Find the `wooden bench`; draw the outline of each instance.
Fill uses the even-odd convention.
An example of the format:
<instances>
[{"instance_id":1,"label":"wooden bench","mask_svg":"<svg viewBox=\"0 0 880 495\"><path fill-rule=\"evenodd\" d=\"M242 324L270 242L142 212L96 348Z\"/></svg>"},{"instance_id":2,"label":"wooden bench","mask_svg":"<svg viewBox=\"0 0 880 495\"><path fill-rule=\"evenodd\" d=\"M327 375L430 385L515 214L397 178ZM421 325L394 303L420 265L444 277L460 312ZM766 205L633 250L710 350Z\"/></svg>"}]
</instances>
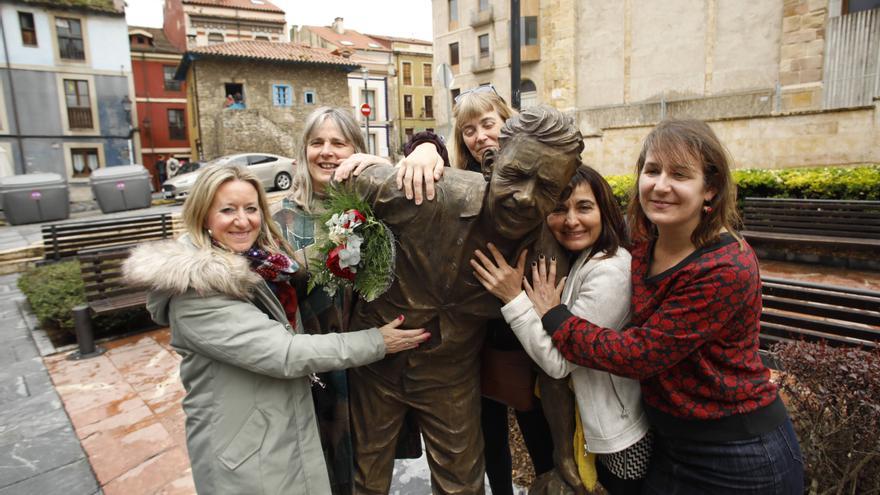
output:
<instances>
[{"instance_id":1,"label":"wooden bench","mask_svg":"<svg viewBox=\"0 0 880 495\"><path fill-rule=\"evenodd\" d=\"M859 346L870 349L880 346L880 291L826 285L779 278L762 277L762 291L763 311L761 317L760 347L764 356L771 345L800 339L814 342L824 341L833 346Z\"/></svg>"},{"instance_id":2,"label":"wooden bench","mask_svg":"<svg viewBox=\"0 0 880 495\"><path fill-rule=\"evenodd\" d=\"M749 240L781 241L838 247L846 247L880 249L880 201L818 200L770 198L744 198L743 203L743 218L744 226L742 234Z\"/></svg>"},{"instance_id":3,"label":"wooden bench","mask_svg":"<svg viewBox=\"0 0 880 495\"><path fill-rule=\"evenodd\" d=\"M79 251L93 249L136 244L141 242L172 238L174 233L172 213L163 213L151 215L45 225L42 228L45 259L54 261L75 256Z\"/></svg>"},{"instance_id":4,"label":"wooden bench","mask_svg":"<svg viewBox=\"0 0 880 495\"><path fill-rule=\"evenodd\" d=\"M87 303L94 316L124 310L145 306L147 293L143 289L133 288L123 283L121 269L121 263L128 258L132 245L81 251L78 257Z\"/></svg>"}]
</instances>

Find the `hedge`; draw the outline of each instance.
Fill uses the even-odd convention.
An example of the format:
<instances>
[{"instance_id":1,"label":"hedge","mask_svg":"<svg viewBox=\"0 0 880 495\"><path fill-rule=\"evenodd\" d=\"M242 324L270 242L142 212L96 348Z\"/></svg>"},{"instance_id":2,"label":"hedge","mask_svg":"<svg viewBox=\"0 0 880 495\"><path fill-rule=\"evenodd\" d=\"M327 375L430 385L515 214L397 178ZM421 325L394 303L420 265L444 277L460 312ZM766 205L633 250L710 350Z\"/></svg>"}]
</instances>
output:
<instances>
[{"instance_id":1,"label":"hedge","mask_svg":"<svg viewBox=\"0 0 880 495\"><path fill-rule=\"evenodd\" d=\"M86 303L85 292L78 261L69 261L35 267L24 272L18 280L18 286L27 299L40 323L46 327L55 328L74 334L74 324L71 312L73 307ZM95 336L103 336L130 331L133 326L149 325L149 316L144 309L132 309L99 316L93 318L93 328Z\"/></svg>"},{"instance_id":2,"label":"hedge","mask_svg":"<svg viewBox=\"0 0 880 495\"><path fill-rule=\"evenodd\" d=\"M880 164L851 167L827 167L784 169L746 169L733 171L733 176L738 188L738 198L753 197L864 200L880 200ZM616 199L625 207L628 202L635 180L633 175L605 176L611 186Z\"/></svg>"}]
</instances>

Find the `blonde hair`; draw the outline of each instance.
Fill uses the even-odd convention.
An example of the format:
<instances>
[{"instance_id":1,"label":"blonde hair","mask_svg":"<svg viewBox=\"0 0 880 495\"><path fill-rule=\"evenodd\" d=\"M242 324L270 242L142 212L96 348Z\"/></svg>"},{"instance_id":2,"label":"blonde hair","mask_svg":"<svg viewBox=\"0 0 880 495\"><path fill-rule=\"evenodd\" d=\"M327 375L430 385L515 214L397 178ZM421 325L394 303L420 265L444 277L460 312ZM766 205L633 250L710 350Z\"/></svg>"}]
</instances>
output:
<instances>
[{"instance_id":1,"label":"blonde hair","mask_svg":"<svg viewBox=\"0 0 880 495\"><path fill-rule=\"evenodd\" d=\"M307 213L313 212L314 190L308 166L308 148L311 137L324 122L328 120L333 122L347 142L354 147L354 153L366 153L365 141L359 126L351 112L347 109L328 107L316 108L306 119L302 136L300 153L293 183L293 190L289 197L294 202Z\"/></svg>"},{"instance_id":2,"label":"blonde hair","mask_svg":"<svg viewBox=\"0 0 880 495\"><path fill-rule=\"evenodd\" d=\"M452 112L454 121L453 140L454 145L452 167L462 169L466 168L470 158L479 161L479 157L473 157L465 144L463 136L463 126L468 122L488 112L496 111L504 122L516 113L495 91L481 92L472 92L461 94L459 99L455 104Z\"/></svg>"},{"instance_id":3,"label":"blonde hair","mask_svg":"<svg viewBox=\"0 0 880 495\"><path fill-rule=\"evenodd\" d=\"M260 232L255 243L258 247L274 252L284 251L287 255L292 255L293 249L284 239L276 223L272 220L265 192L258 178L250 170L240 165L218 165L206 167L199 175L192 189L183 206L182 216L186 230L195 246L200 249L213 249L210 236L205 225L218 189L225 183L236 180L249 183L256 189L261 217Z\"/></svg>"},{"instance_id":4,"label":"blonde hair","mask_svg":"<svg viewBox=\"0 0 880 495\"><path fill-rule=\"evenodd\" d=\"M661 163L687 167L692 166L701 167L706 188L716 193L706 205L711 207L711 212L702 213L699 223L692 233L690 240L698 249L719 241L722 230L726 230L744 246L742 238L734 229L740 225L740 217L736 207L736 186L732 176L729 156L720 140L708 124L696 119L668 119L659 123L647 136L637 162L636 182L628 210L628 217L634 240L646 240L656 237L656 229L644 213L639 200L638 179L642 172L649 152Z\"/></svg>"}]
</instances>

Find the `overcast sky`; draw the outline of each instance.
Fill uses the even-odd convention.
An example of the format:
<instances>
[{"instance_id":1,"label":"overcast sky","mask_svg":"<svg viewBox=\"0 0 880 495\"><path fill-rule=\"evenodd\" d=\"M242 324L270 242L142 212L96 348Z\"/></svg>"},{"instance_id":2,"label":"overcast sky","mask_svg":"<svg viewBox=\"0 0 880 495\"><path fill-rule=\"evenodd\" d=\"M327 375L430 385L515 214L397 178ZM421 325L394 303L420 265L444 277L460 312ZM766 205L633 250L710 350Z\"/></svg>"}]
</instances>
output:
<instances>
[{"instance_id":1,"label":"overcast sky","mask_svg":"<svg viewBox=\"0 0 880 495\"><path fill-rule=\"evenodd\" d=\"M345 27L364 33L432 40L431 0L270 0L285 11L288 25L330 25L335 17L343 17ZM129 25L153 27L162 27L163 0L127 0L126 18Z\"/></svg>"}]
</instances>

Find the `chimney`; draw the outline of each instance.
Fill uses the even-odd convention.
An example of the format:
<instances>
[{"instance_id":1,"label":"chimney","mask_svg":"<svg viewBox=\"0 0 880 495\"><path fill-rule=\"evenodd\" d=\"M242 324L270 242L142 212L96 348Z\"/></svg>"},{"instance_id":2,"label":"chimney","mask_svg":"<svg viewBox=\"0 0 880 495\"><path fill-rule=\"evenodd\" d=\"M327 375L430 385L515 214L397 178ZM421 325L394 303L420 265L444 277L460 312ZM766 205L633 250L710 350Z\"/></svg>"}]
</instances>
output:
<instances>
[{"instance_id":1,"label":"chimney","mask_svg":"<svg viewBox=\"0 0 880 495\"><path fill-rule=\"evenodd\" d=\"M332 27L332 28L336 33L341 35L345 33L345 30L343 24L343 18L341 17L336 17L333 22Z\"/></svg>"}]
</instances>

